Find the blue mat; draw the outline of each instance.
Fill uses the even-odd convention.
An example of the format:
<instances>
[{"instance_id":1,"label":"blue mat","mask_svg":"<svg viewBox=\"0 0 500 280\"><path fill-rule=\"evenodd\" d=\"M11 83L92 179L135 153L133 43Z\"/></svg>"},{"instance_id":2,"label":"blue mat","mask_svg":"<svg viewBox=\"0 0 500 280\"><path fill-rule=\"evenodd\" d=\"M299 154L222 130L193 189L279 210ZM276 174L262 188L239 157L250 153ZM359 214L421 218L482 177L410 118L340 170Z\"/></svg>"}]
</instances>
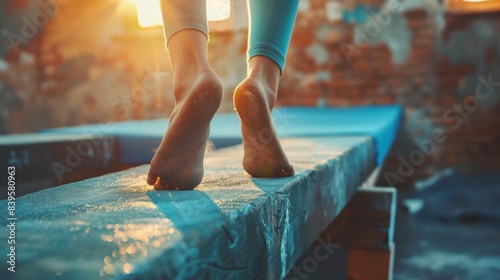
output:
<instances>
[{"instance_id":1,"label":"blue mat","mask_svg":"<svg viewBox=\"0 0 500 280\"><path fill-rule=\"evenodd\" d=\"M402 120L403 110L400 105L390 105L386 106L379 106L336 108L297 107L284 107L274 110L273 115L280 138L291 137L330 136L335 135L355 136L364 135L370 136L375 140L377 163L381 165L388 153L395 139ZM44 130L40 133L80 133L111 136L117 136L120 150L120 161L124 164L140 164L149 163L155 151L159 144L168 125L168 119L159 119L157 120L130 121L114 123L79 126ZM216 148L226 147L241 143L241 135L239 117L234 113L216 114L212 122L210 138Z\"/></svg>"}]
</instances>

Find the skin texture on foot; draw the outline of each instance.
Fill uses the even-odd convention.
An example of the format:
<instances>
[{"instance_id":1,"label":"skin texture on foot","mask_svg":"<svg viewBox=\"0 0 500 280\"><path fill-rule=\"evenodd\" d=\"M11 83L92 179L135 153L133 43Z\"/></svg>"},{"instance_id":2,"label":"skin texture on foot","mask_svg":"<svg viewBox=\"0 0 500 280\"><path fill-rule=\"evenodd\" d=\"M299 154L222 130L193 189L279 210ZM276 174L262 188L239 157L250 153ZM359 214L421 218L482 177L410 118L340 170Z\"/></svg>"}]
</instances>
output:
<instances>
[{"instance_id":1,"label":"skin texture on foot","mask_svg":"<svg viewBox=\"0 0 500 280\"><path fill-rule=\"evenodd\" d=\"M247 173L254 177L286 177L294 175L294 169L290 164L284 152L280 142L271 116L271 112L275 99L275 93L272 93L273 89L267 86L251 75L237 87L234 94L234 102L235 108L241 120L241 127L243 139L244 151L243 167Z\"/></svg>"},{"instance_id":2,"label":"skin texture on foot","mask_svg":"<svg viewBox=\"0 0 500 280\"><path fill-rule=\"evenodd\" d=\"M197 74L191 85L176 90L176 106L170 118L169 126L159 147L152 160L147 180L148 185L153 185L156 190L174 189L185 190L194 189L201 182L203 175L203 161L210 128L210 123L221 102L222 96L222 85L217 76L211 70Z\"/></svg>"}]
</instances>

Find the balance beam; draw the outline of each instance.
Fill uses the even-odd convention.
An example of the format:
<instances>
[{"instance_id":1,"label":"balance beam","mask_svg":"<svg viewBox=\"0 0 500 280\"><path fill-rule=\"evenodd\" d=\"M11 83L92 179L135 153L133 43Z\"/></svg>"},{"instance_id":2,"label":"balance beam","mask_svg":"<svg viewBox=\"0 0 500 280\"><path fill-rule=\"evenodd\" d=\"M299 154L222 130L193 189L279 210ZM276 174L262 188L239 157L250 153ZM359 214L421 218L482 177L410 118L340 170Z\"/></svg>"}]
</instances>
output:
<instances>
[{"instance_id":1,"label":"balance beam","mask_svg":"<svg viewBox=\"0 0 500 280\"><path fill-rule=\"evenodd\" d=\"M147 165L26 195L16 200L16 270L15 277L5 270L0 273L1 279L8 275L11 279L220 279L282 279L305 250L338 215L352 196L368 177L376 165L373 141L370 137L330 137L326 138L292 138L283 140L283 146L297 174L290 178L268 179L251 178L243 172L241 165L243 150L241 145L210 152L205 159L206 173L201 185L193 191L156 191L146 184ZM8 236L7 227L0 227L0 235ZM1 242L1 252L8 252L7 243ZM7 210L7 200L1 200L0 207Z\"/></svg>"}]
</instances>

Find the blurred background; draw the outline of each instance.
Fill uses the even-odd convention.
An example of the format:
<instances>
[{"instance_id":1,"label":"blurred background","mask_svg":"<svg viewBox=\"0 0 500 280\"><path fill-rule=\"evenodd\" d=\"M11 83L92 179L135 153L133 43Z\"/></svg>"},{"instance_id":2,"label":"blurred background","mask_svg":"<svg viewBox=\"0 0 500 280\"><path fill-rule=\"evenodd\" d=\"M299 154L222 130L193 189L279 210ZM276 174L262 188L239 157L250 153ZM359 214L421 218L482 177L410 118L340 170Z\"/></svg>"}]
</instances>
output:
<instances>
[{"instance_id":1,"label":"blurred background","mask_svg":"<svg viewBox=\"0 0 500 280\"><path fill-rule=\"evenodd\" d=\"M400 214L398 219L396 273L397 279L500 279L500 207L500 58L500 1L449 0L301 0L284 74L280 85L278 106L339 107L370 105L399 104L404 107L404 121L390 155L384 163L378 185L394 185L400 190ZM2 0L0 4L0 134L28 133L50 128L115 121L167 118L174 108L171 66L165 49L158 0L110 0L88 1L66 0ZM245 0L212 1L209 8L210 30L209 55L212 66L223 81L225 93L220 112L232 112L232 91L245 76L246 66L247 21ZM416 155L415 150L426 156L412 161L411 170L402 175L401 166Z\"/></svg>"}]
</instances>

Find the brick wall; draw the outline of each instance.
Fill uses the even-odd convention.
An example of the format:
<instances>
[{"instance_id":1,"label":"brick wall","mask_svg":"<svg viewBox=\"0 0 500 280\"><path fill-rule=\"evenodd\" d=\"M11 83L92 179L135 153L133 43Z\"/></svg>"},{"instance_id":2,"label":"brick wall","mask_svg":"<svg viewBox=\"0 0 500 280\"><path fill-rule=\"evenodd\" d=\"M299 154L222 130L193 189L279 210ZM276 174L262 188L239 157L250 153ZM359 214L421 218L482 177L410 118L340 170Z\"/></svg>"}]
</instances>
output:
<instances>
[{"instance_id":1,"label":"brick wall","mask_svg":"<svg viewBox=\"0 0 500 280\"><path fill-rule=\"evenodd\" d=\"M436 0L415 1L356 0L348 1L318 0L302 0L279 93L279 106L355 106L399 103L405 107L405 120L397 142L385 165L380 184L407 185L415 179L427 176L449 166L474 171L500 167L500 118L499 85L487 87L488 79L500 82L500 14L448 15ZM174 107L171 89L172 75L160 28L139 29L127 1L96 1L48 0L59 4L55 13L47 13L48 21L44 23L39 0L6 1L0 9L3 31L0 40L0 80L1 102L0 133L35 131L42 128L131 119L149 119L168 116ZM246 30L215 32L211 34L209 57L214 69L222 78L225 88L224 101L220 111L232 111L232 91L245 75ZM24 36L26 20L37 25L33 36ZM13 33L26 39L14 47L10 42ZM474 95L480 85L479 98Z\"/></svg>"},{"instance_id":2,"label":"brick wall","mask_svg":"<svg viewBox=\"0 0 500 280\"><path fill-rule=\"evenodd\" d=\"M328 4L340 1L312 0L301 7L291 45L285 74L280 89L279 104L302 106L351 106L399 103L405 107L405 120L397 142L385 164L379 184L393 184L407 186L416 179L429 176L449 166L471 172L480 170L500 168L500 51L500 13L473 15L447 15L436 1L406 1L392 6L383 1L344 1L343 6L345 10L342 21L328 19ZM476 89L485 82L481 79L497 81L497 85L490 88L484 85L476 96Z\"/></svg>"}]
</instances>

